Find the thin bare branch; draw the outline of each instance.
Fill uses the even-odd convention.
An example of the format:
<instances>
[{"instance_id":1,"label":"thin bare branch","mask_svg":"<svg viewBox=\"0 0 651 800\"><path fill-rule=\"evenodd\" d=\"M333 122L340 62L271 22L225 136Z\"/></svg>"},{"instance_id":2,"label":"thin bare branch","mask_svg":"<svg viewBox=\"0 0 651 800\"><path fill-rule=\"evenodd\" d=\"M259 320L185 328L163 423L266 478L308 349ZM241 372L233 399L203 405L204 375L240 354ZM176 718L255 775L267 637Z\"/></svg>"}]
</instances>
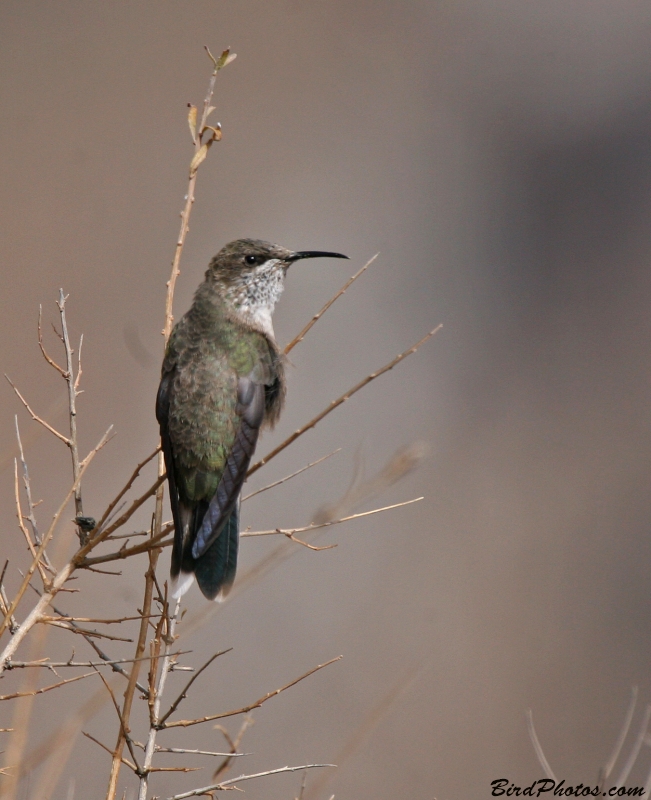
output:
<instances>
[{"instance_id":1,"label":"thin bare branch","mask_svg":"<svg viewBox=\"0 0 651 800\"><path fill-rule=\"evenodd\" d=\"M637 759L646 735L651 717L651 705L647 705L639 731L626 763L623 767L621 772L618 778L615 782L615 786L619 787L624 786L629 775Z\"/></svg>"},{"instance_id":2,"label":"thin bare branch","mask_svg":"<svg viewBox=\"0 0 651 800\"><path fill-rule=\"evenodd\" d=\"M399 355L379 370L369 375L337 399L333 401L321 412L305 425L297 430L273 450L248 470L247 477L254 473L295 441L304 433L317 425L322 419L364 387L374 380L394 367L404 359L418 350L421 346L441 329L443 325L439 325L413 346Z\"/></svg>"},{"instance_id":3,"label":"thin bare branch","mask_svg":"<svg viewBox=\"0 0 651 800\"><path fill-rule=\"evenodd\" d=\"M345 522L379 513L412 504L424 500L423 496L410 500L365 512L350 515L346 517L317 524L313 523L307 526L291 529L273 529L261 531L245 531L240 534L241 537L250 537L274 535L283 535L293 540L295 534L309 532L339 524Z\"/></svg>"},{"instance_id":4,"label":"thin bare branch","mask_svg":"<svg viewBox=\"0 0 651 800\"><path fill-rule=\"evenodd\" d=\"M232 647L216 653L207 660L191 678L168 710L158 721L159 726L163 725L166 721L177 708L182 701L187 697L187 693L194 682L207 667L215 660L219 657L231 651Z\"/></svg>"},{"instance_id":5,"label":"thin bare branch","mask_svg":"<svg viewBox=\"0 0 651 800\"><path fill-rule=\"evenodd\" d=\"M50 669L57 669L67 667L95 667L110 666L124 664L131 664L137 661L149 660L149 656L142 656L138 658L129 658L112 660L90 661L50 661L46 659L33 661L11 661L7 662L6 670L24 668L36 668L40 667ZM170 657L176 657L192 652L187 650L170 653Z\"/></svg>"},{"instance_id":6,"label":"thin bare branch","mask_svg":"<svg viewBox=\"0 0 651 800\"><path fill-rule=\"evenodd\" d=\"M14 699L19 697L32 696L44 693L62 686L69 683L72 683L97 674L95 671L64 680L54 684L35 690L23 692L18 692L11 694L0 696L0 701Z\"/></svg>"},{"instance_id":7,"label":"thin bare branch","mask_svg":"<svg viewBox=\"0 0 651 800\"><path fill-rule=\"evenodd\" d=\"M555 782L558 782L546 758L536 733L533 721L533 717L531 709L527 709L527 724L529 735L537 757L540 764L547 777Z\"/></svg>"},{"instance_id":8,"label":"thin bare branch","mask_svg":"<svg viewBox=\"0 0 651 800\"><path fill-rule=\"evenodd\" d=\"M69 447L71 446L70 439L62 434L34 412L26 400L5 372L5 377L24 406L33 419L39 423L55 436L62 441Z\"/></svg>"},{"instance_id":9,"label":"thin bare branch","mask_svg":"<svg viewBox=\"0 0 651 800\"><path fill-rule=\"evenodd\" d=\"M115 530L119 528L126 523L135 512L139 508L151 497L156 494L157 490L161 487L167 475L163 474L158 477L145 493L131 503L127 510L114 522L108 527L91 538L87 544L79 550L75 557L80 563L87 553L103 541Z\"/></svg>"},{"instance_id":10,"label":"thin bare branch","mask_svg":"<svg viewBox=\"0 0 651 800\"><path fill-rule=\"evenodd\" d=\"M345 283L342 287L312 318L296 337L288 343L284 349L285 356L298 344L305 338L305 336L313 326L334 303L337 299L343 295L346 291L366 270L376 259L380 253L376 253L372 258L368 260L366 264Z\"/></svg>"},{"instance_id":11,"label":"thin bare branch","mask_svg":"<svg viewBox=\"0 0 651 800\"><path fill-rule=\"evenodd\" d=\"M129 490L139 475L141 470L160 452L160 443L155 450L146 458L137 465L128 481L116 496L109 504L106 510L99 521L96 526L96 531L102 529L102 527L120 501ZM95 532L91 531L91 537Z\"/></svg>"},{"instance_id":12,"label":"thin bare branch","mask_svg":"<svg viewBox=\"0 0 651 800\"><path fill-rule=\"evenodd\" d=\"M16 510L16 514L19 528L25 539L32 558L34 559L36 555L36 550L29 533L24 523L24 517L22 510L20 498L18 474L18 467L17 460L14 458L14 490ZM48 579L46 574L44 565L39 560L38 565L38 570L44 585L48 584Z\"/></svg>"},{"instance_id":13,"label":"thin bare branch","mask_svg":"<svg viewBox=\"0 0 651 800\"><path fill-rule=\"evenodd\" d=\"M121 637L93 630L84 629L78 626L74 626L42 617L40 618L38 623L47 624L85 637L98 638L114 641L132 642L134 640L130 638Z\"/></svg>"},{"instance_id":14,"label":"thin bare branch","mask_svg":"<svg viewBox=\"0 0 651 800\"><path fill-rule=\"evenodd\" d=\"M100 556L96 556L89 558L85 557L79 560L76 566L79 568L89 568L96 564L105 563L125 559L138 554L150 551L153 549L164 548L172 544L173 538L165 539L164 537L174 528L172 523L161 530L158 534L144 542L129 548L125 544L117 551Z\"/></svg>"},{"instance_id":15,"label":"thin bare branch","mask_svg":"<svg viewBox=\"0 0 651 800\"><path fill-rule=\"evenodd\" d=\"M318 665L294 680L280 688L266 694L253 703L242 708L191 720L179 720L159 725L160 729L166 729L176 727L186 727L231 716L247 713L260 706L270 699L293 686L320 670L340 660L343 656L338 656L320 665Z\"/></svg>"},{"instance_id":16,"label":"thin bare branch","mask_svg":"<svg viewBox=\"0 0 651 800\"><path fill-rule=\"evenodd\" d=\"M256 778L277 774L305 770L315 768L336 768L336 764L308 764L292 767L288 766L254 774L244 775L215 784L179 794L169 797L168 800L185 800L185 798L195 797L207 794L209 792L222 790L237 783Z\"/></svg>"},{"instance_id":17,"label":"thin bare branch","mask_svg":"<svg viewBox=\"0 0 651 800\"><path fill-rule=\"evenodd\" d=\"M108 747L101 742L90 734L82 730L83 735L95 743L111 755L113 755L113 751ZM123 757L121 759L122 763L129 767L137 774L138 769L135 764L134 764L127 759Z\"/></svg>"},{"instance_id":18,"label":"thin bare branch","mask_svg":"<svg viewBox=\"0 0 651 800\"><path fill-rule=\"evenodd\" d=\"M38 332L38 342L41 352L45 359L61 376L65 378L66 374L65 370L54 361L47 353L44 347L42 333L42 307L39 303Z\"/></svg>"},{"instance_id":19,"label":"thin bare branch","mask_svg":"<svg viewBox=\"0 0 651 800\"><path fill-rule=\"evenodd\" d=\"M110 696L112 702L120 723L122 738L128 747L132 757L134 765L134 772L139 775L140 771L135 754L132 740L130 736L130 730L112 690L109 684L101 673L96 671ZM117 749L113 751L113 758L119 757L122 761L122 752L120 752L118 757Z\"/></svg>"},{"instance_id":20,"label":"thin bare branch","mask_svg":"<svg viewBox=\"0 0 651 800\"><path fill-rule=\"evenodd\" d=\"M239 749L241 743L248 728L254 724L252 717L247 715L243 720L235 739L232 738L226 728L218 724L213 727L221 732L230 748L230 752L213 773L212 780L217 781L219 777L229 769L232 763L232 759Z\"/></svg>"},{"instance_id":21,"label":"thin bare branch","mask_svg":"<svg viewBox=\"0 0 651 800\"><path fill-rule=\"evenodd\" d=\"M167 748L156 745L155 752L180 754L201 755L220 757L226 757L231 758L252 755L248 753L229 753L177 748Z\"/></svg>"},{"instance_id":22,"label":"thin bare branch","mask_svg":"<svg viewBox=\"0 0 651 800\"><path fill-rule=\"evenodd\" d=\"M259 489L242 498L242 503L257 495L273 488L286 482L313 467L321 463L342 450L338 447L337 449L315 461L308 464L296 471L286 476L285 477Z\"/></svg>"},{"instance_id":23,"label":"thin bare branch","mask_svg":"<svg viewBox=\"0 0 651 800\"><path fill-rule=\"evenodd\" d=\"M76 416L76 399L78 395L78 375L75 379L73 353L69 336L66 316L65 305L67 297L60 288L58 306L60 315L62 331L62 337L66 358L66 370L64 376L68 389L69 423L70 435L68 440L71 454L73 473L73 478L77 483L74 494L75 508L76 517L83 516L83 509L81 489L81 482L77 480L79 476L80 466L77 437ZM80 540L83 544L87 536L82 528L78 527Z\"/></svg>"},{"instance_id":24,"label":"thin bare branch","mask_svg":"<svg viewBox=\"0 0 651 800\"><path fill-rule=\"evenodd\" d=\"M605 784L609 777L619 756L630 727L635 710L638 694L638 686L632 687L631 697L624 721L612 753L600 772L599 781L599 785Z\"/></svg>"},{"instance_id":25,"label":"thin bare branch","mask_svg":"<svg viewBox=\"0 0 651 800\"><path fill-rule=\"evenodd\" d=\"M220 60L215 60L208 50L209 56L213 62L213 72L210 78L208 90L204 99L202 114L198 128L193 138L195 154L191 163L189 182L184 207L181 213L181 224L173 258L171 275L167 285L167 291L165 311L165 323L163 334L167 343L173 324L173 300L176 281L180 273L179 265L185 241L189 228L189 221L195 198L194 194L197 176L197 168L201 162L199 158L203 147L206 153L211 143L218 137L214 131L209 143L202 144L202 135L205 128L218 72L227 63L219 64Z\"/></svg>"},{"instance_id":26,"label":"thin bare branch","mask_svg":"<svg viewBox=\"0 0 651 800\"><path fill-rule=\"evenodd\" d=\"M21 463L23 471L23 482L28 505L29 514L26 517L30 525L34 542L38 546L42 543L34 510L37 504L33 502L31 491L31 482L23 448L22 440L19 427L17 414L15 420L16 435L19 448ZM52 572L53 569L46 551L44 551L42 560L46 568Z\"/></svg>"}]
</instances>

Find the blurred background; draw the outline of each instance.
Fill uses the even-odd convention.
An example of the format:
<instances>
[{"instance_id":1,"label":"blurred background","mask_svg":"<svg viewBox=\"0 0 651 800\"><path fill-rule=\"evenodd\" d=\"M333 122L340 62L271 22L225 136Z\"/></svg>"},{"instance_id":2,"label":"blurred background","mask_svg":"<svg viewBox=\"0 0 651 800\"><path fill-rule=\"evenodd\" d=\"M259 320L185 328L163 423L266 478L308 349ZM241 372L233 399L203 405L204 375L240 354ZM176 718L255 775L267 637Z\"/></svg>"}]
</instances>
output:
<instances>
[{"instance_id":1,"label":"blurred background","mask_svg":"<svg viewBox=\"0 0 651 800\"><path fill-rule=\"evenodd\" d=\"M305 797L447 800L490 797L490 781L503 777L524 786L543 776L527 735L525 709L533 709L538 735L558 778L594 785L621 726L632 686L639 685L642 704L651 700L651 490L651 6L631 0L398 2L389 0L125 2L7 0L0 6L1 365L41 415L65 430L65 386L41 358L35 337L39 303L46 326L57 319L58 288L69 292L68 317L74 339L84 334L83 386L78 421L84 451L113 423L118 434L92 465L84 485L85 512L96 516L158 440L153 408L161 356L165 292L192 151L185 105L202 101L211 67L202 46L217 52L230 45L239 58L218 77L214 104L225 135L202 167L175 302L177 319L187 308L210 258L225 242L244 236L268 239L291 248L347 252L351 262L312 261L291 270L275 319L277 338L284 345L358 267L379 250L380 257L291 354L288 403L280 425L257 446L261 456L353 384L443 322L443 330L420 351L349 401L250 480L249 492L341 446L339 455L244 506L244 524L255 529L308 524L319 507L344 495L360 463L372 477L399 447L425 441L429 452L421 467L358 511L425 495L421 503L329 529L317 541L338 547L318 553L303 548L226 604L182 642L196 665L219 649L234 647L193 686L182 717L242 706L337 654L345 658L258 709L232 775L309 762L339 762L324 786L310 773ZM7 384L3 387L0 421L1 557L11 559L5 583L15 591L28 559L16 525L13 499L14 413L19 417L41 522L45 525L69 485L69 454L31 421ZM131 613L141 601L146 557L123 565L121 577L83 575L57 605L105 616ZM50 799L104 797L110 757L81 735ZM94 678L35 699L31 749L98 687ZM295 798L302 776L282 775L244 784L249 798ZM220 750L222 735L209 724L161 736L161 744ZM154 776L151 792L162 797L210 782L211 767L197 774ZM45 655L91 657L85 642L60 631L48 639ZM83 727L112 748L118 727L108 703ZM241 576L278 543L248 539L242 544ZM645 782L651 755L645 747L628 785ZM74 542L68 521L59 533L59 564ZM39 772L24 778L17 797L33 798ZM118 791L133 799L134 778L123 768ZM206 606L195 587L186 597L190 615ZM134 735L144 736L145 707L139 700ZM111 654L129 654L133 646L110 643ZM56 354L57 338L45 327L46 345ZM11 709L3 705L0 727L10 727Z\"/></svg>"}]
</instances>

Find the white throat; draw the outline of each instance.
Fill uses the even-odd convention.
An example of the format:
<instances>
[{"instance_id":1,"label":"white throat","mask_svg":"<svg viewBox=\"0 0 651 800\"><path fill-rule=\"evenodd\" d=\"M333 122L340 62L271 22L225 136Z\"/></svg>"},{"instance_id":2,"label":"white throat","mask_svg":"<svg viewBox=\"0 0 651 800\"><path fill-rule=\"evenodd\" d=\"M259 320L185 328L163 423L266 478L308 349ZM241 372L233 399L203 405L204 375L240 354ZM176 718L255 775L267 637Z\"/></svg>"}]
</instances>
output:
<instances>
[{"instance_id":1,"label":"white throat","mask_svg":"<svg viewBox=\"0 0 651 800\"><path fill-rule=\"evenodd\" d=\"M229 290L227 297L237 314L247 323L274 341L275 337L272 322L272 315L277 301L284 289L285 270L280 259L269 259L254 270L244 275L243 283Z\"/></svg>"}]
</instances>

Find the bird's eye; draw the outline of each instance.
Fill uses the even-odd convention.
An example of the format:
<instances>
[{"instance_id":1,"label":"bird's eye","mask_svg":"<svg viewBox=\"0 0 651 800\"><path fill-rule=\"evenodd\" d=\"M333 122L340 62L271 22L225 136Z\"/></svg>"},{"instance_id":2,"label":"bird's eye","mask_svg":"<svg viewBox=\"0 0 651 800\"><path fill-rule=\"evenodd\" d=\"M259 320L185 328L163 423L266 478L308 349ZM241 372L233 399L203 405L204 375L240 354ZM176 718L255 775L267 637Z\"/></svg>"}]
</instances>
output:
<instances>
[{"instance_id":1,"label":"bird's eye","mask_svg":"<svg viewBox=\"0 0 651 800\"><path fill-rule=\"evenodd\" d=\"M247 265L254 265L256 262L256 257L253 255L247 255L244 260Z\"/></svg>"}]
</instances>

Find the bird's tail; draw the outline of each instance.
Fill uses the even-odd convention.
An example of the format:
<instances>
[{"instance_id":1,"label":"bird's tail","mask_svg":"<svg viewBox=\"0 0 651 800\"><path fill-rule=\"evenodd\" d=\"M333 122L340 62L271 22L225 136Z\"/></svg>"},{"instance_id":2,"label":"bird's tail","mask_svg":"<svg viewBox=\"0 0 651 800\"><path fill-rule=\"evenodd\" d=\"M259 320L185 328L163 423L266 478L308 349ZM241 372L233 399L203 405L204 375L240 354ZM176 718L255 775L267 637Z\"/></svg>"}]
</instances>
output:
<instances>
[{"instance_id":1,"label":"bird's tail","mask_svg":"<svg viewBox=\"0 0 651 800\"><path fill-rule=\"evenodd\" d=\"M177 539L173 548L171 573L172 583L172 597L179 598L189 589L196 577L199 587L206 598L222 601L228 593L234 581L236 570L239 539L239 499L220 532L207 549L197 558L193 557L192 552L194 536L186 535ZM184 525L184 530L196 530L200 528L209 504L204 502L191 509L180 504L180 525Z\"/></svg>"},{"instance_id":2,"label":"bird's tail","mask_svg":"<svg viewBox=\"0 0 651 800\"><path fill-rule=\"evenodd\" d=\"M207 599L223 600L228 593L235 579L239 539L239 501L235 506L223 528L215 540L201 556L194 561L194 573L202 593Z\"/></svg>"}]
</instances>

